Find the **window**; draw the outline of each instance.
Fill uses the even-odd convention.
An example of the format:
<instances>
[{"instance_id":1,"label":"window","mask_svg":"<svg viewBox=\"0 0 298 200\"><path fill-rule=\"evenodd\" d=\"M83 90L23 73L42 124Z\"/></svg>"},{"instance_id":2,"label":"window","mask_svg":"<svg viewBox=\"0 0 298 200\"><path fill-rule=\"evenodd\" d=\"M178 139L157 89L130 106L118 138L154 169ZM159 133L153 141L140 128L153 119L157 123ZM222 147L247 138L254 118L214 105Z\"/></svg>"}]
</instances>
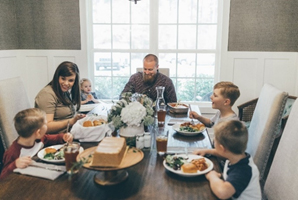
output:
<instances>
[{"instance_id":1,"label":"window","mask_svg":"<svg viewBox=\"0 0 298 200\"><path fill-rule=\"evenodd\" d=\"M215 65L219 47L217 47L218 41L218 11L219 9L218 0L142 0L137 2L125 0L92 0L92 5L89 7L92 11L92 16L90 20L92 37L92 44L90 50L92 54L94 77L94 89L100 99L118 99L121 92L131 75L136 72L136 68L142 67L144 56L149 53L156 54L159 58L159 67L170 69L170 77L173 81L177 94L177 98L183 101L210 101L215 77Z\"/></svg>"}]
</instances>

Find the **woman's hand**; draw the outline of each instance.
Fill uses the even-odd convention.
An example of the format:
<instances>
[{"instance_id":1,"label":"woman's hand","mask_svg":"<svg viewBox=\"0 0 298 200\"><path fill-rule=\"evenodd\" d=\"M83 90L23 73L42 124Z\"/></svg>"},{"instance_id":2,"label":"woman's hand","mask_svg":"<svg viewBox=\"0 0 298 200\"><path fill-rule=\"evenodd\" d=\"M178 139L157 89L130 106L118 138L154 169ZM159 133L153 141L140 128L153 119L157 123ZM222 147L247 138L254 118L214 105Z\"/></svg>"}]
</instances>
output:
<instances>
[{"instance_id":1,"label":"woman's hand","mask_svg":"<svg viewBox=\"0 0 298 200\"><path fill-rule=\"evenodd\" d=\"M16 167L18 168L22 168L20 169L28 167L32 160L30 156L23 156L25 157L20 157L17 159L16 159L15 163L16 161Z\"/></svg>"},{"instance_id":2,"label":"woman's hand","mask_svg":"<svg viewBox=\"0 0 298 200\"><path fill-rule=\"evenodd\" d=\"M87 115L83 114L79 113L80 114L76 114L70 121L70 122L72 126L79 120L85 117Z\"/></svg>"},{"instance_id":3,"label":"woman's hand","mask_svg":"<svg viewBox=\"0 0 298 200\"><path fill-rule=\"evenodd\" d=\"M66 142L72 142L73 140L73 135L69 133L65 133L63 136L63 140Z\"/></svg>"}]
</instances>

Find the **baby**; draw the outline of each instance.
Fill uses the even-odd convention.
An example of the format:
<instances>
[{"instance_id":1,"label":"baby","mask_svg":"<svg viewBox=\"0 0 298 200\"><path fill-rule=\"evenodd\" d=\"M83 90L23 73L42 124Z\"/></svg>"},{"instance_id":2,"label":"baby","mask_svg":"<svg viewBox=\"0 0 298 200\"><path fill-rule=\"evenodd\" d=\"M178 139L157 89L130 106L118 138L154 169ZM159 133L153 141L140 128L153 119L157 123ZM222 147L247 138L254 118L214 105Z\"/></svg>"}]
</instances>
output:
<instances>
[{"instance_id":1,"label":"baby","mask_svg":"<svg viewBox=\"0 0 298 200\"><path fill-rule=\"evenodd\" d=\"M91 85L91 81L89 79L83 78L83 80L82 78L80 82L81 90L81 102L82 106L84 104L91 104L98 103L99 101L98 102L97 97L95 93L96 92L91 92L92 87Z\"/></svg>"}]
</instances>

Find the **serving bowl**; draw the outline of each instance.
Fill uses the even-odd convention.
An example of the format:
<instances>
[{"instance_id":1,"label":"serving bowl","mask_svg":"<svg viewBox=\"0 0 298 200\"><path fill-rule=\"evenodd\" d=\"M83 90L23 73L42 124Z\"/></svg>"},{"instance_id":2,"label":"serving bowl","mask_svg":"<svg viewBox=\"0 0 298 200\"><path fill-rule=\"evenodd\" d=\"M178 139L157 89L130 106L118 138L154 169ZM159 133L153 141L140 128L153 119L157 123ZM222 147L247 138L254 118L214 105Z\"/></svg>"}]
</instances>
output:
<instances>
[{"instance_id":1,"label":"serving bowl","mask_svg":"<svg viewBox=\"0 0 298 200\"><path fill-rule=\"evenodd\" d=\"M187 113L189 108L188 109L188 105L181 103L171 102L173 103L169 103L167 104L169 108L169 110L170 112L179 114L183 114Z\"/></svg>"}]
</instances>

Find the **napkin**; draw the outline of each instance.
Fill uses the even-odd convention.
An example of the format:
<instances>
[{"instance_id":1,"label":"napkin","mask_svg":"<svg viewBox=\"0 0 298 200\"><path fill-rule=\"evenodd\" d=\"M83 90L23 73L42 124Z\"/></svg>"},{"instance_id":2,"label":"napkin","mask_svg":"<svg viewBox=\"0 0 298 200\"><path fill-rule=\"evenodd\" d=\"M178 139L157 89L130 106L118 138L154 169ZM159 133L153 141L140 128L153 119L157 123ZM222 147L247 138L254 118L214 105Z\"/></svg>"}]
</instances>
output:
<instances>
[{"instance_id":1,"label":"napkin","mask_svg":"<svg viewBox=\"0 0 298 200\"><path fill-rule=\"evenodd\" d=\"M40 163L33 161L31 165L23 169L17 168L13 170L14 172L26 175L28 175L43 178L51 180L54 180L64 173L66 172L66 170L65 166L61 166L50 164Z\"/></svg>"},{"instance_id":2,"label":"napkin","mask_svg":"<svg viewBox=\"0 0 298 200\"><path fill-rule=\"evenodd\" d=\"M97 119L103 119L106 121L107 121L107 117L105 116L99 115L101 116L88 116L84 118L77 121L74 125L71 130L71 133L75 139L79 140L81 142L88 142L101 141L106 135L109 136L111 135L112 131L108 124L103 124L99 126L89 127L83 127L84 120L85 121L89 121L87 120L93 121Z\"/></svg>"}]
</instances>

